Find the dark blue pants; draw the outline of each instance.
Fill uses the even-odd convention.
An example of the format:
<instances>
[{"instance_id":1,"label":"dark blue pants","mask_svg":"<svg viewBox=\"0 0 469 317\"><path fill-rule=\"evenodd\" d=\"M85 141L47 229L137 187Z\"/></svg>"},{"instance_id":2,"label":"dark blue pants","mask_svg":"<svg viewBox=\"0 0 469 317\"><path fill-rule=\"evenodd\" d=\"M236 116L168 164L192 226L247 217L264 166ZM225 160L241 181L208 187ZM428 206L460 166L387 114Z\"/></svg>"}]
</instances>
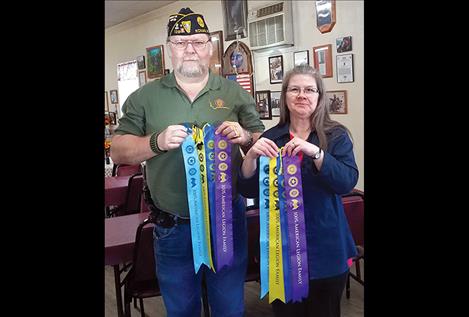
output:
<instances>
[{"instance_id":1,"label":"dark blue pants","mask_svg":"<svg viewBox=\"0 0 469 317\"><path fill-rule=\"evenodd\" d=\"M239 196L233 203L233 230L234 252L234 262L232 267L223 269L215 273L203 264L196 275L194 268L190 224L177 224L171 228L165 228L155 225L154 234L154 242L156 266L156 271L168 317L189 317L200 316L201 308L201 286L202 274L204 274L207 284L208 298L212 317L236 317L244 315L244 284L247 266L247 232L244 200Z\"/></svg>"}]
</instances>

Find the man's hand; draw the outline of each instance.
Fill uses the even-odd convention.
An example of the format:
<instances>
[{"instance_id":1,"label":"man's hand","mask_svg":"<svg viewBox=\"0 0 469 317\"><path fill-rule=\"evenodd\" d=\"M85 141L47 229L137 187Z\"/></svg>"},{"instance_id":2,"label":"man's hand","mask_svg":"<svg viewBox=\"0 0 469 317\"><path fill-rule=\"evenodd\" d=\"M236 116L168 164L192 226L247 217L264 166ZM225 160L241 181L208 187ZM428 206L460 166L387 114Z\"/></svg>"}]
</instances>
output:
<instances>
[{"instance_id":1,"label":"man's hand","mask_svg":"<svg viewBox=\"0 0 469 317\"><path fill-rule=\"evenodd\" d=\"M158 135L158 139L157 140L158 144L158 148L164 151L166 150L170 150L178 148L183 142L188 135L186 127L182 125L170 125Z\"/></svg>"},{"instance_id":2,"label":"man's hand","mask_svg":"<svg viewBox=\"0 0 469 317\"><path fill-rule=\"evenodd\" d=\"M250 142L252 137L251 133L243 129L238 122L225 121L216 129L215 134L221 134L227 137L230 142L234 144L245 145Z\"/></svg>"}]
</instances>

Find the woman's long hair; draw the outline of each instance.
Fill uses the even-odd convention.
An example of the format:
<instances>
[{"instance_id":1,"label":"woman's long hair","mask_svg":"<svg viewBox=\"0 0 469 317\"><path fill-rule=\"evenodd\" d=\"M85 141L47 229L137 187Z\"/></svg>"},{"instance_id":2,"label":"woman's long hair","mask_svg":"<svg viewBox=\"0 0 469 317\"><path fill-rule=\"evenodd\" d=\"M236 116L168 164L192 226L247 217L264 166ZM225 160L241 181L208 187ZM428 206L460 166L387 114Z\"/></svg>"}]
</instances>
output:
<instances>
[{"instance_id":1,"label":"woman's long hair","mask_svg":"<svg viewBox=\"0 0 469 317\"><path fill-rule=\"evenodd\" d=\"M291 77L297 75L308 75L315 79L317 87L319 91L319 97L317 106L310 118L312 131L316 131L319 139L319 145L322 149L327 150L328 141L326 135L329 131L336 127L341 127L346 130L351 139L352 139L350 131L345 126L338 122L331 119L329 114L329 110L326 103L325 87L321 76L319 72L309 65L305 64L297 65L291 70L287 72L283 80L280 101L280 116L279 125L290 124L290 112L286 104L286 93Z\"/></svg>"}]
</instances>

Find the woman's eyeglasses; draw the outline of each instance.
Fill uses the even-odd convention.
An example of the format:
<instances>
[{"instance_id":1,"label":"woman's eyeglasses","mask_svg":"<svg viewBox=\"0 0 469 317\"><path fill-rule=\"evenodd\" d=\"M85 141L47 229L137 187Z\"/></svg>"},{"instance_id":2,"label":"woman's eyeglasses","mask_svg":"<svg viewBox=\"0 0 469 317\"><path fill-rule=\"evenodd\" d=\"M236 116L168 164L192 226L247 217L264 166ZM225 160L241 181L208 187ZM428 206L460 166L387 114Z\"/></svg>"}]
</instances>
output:
<instances>
[{"instance_id":1,"label":"woman's eyeglasses","mask_svg":"<svg viewBox=\"0 0 469 317\"><path fill-rule=\"evenodd\" d=\"M290 86L292 87L287 87L287 93L291 94L289 95L297 96L303 91L305 95L306 95L310 96L314 94L319 93L319 90L315 87L306 87L302 88L294 86Z\"/></svg>"},{"instance_id":2,"label":"woman's eyeglasses","mask_svg":"<svg viewBox=\"0 0 469 317\"><path fill-rule=\"evenodd\" d=\"M204 49L210 40L204 41L197 40L195 41L178 41L172 42L174 41L169 41L175 48L181 50L186 49L189 43L191 44L193 48L197 50Z\"/></svg>"}]
</instances>

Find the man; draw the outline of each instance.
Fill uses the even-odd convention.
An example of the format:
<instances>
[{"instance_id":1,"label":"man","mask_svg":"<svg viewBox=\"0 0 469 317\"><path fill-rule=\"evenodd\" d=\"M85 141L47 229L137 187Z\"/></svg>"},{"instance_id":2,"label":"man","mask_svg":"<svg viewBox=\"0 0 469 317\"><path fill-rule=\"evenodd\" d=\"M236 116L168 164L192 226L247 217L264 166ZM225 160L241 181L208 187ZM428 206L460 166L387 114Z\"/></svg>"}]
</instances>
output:
<instances>
[{"instance_id":1,"label":"man","mask_svg":"<svg viewBox=\"0 0 469 317\"><path fill-rule=\"evenodd\" d=\"M160 211L154 231L156 268L158 278L168 316L200 316L201 281L204 274L207 285L208 298L212 316L242 316L244 312L244 284L247 262L247 237L244 200L236 193L237 173L242 158L238 147L246 149L258 138L264 128L255 109L253 97L236 83L213 74L209 70L209 63L213 50L208 28L202 15L194 13L188 7L169 17L167 43L174 71L160 79L144 85L129 96L123 106L123 116L112 140L111 157L115 163L136 164L146 160L147 180L153 202ZM200 127L205 123L220 124L215 132L226 136L232 144L233 220L234 260L230 268L225 267L215 273L203 265L196 275L194 269L186 181L181 144L188 135L187 130L181 123L196 123Z\"/></svg>"}]
</instances>

